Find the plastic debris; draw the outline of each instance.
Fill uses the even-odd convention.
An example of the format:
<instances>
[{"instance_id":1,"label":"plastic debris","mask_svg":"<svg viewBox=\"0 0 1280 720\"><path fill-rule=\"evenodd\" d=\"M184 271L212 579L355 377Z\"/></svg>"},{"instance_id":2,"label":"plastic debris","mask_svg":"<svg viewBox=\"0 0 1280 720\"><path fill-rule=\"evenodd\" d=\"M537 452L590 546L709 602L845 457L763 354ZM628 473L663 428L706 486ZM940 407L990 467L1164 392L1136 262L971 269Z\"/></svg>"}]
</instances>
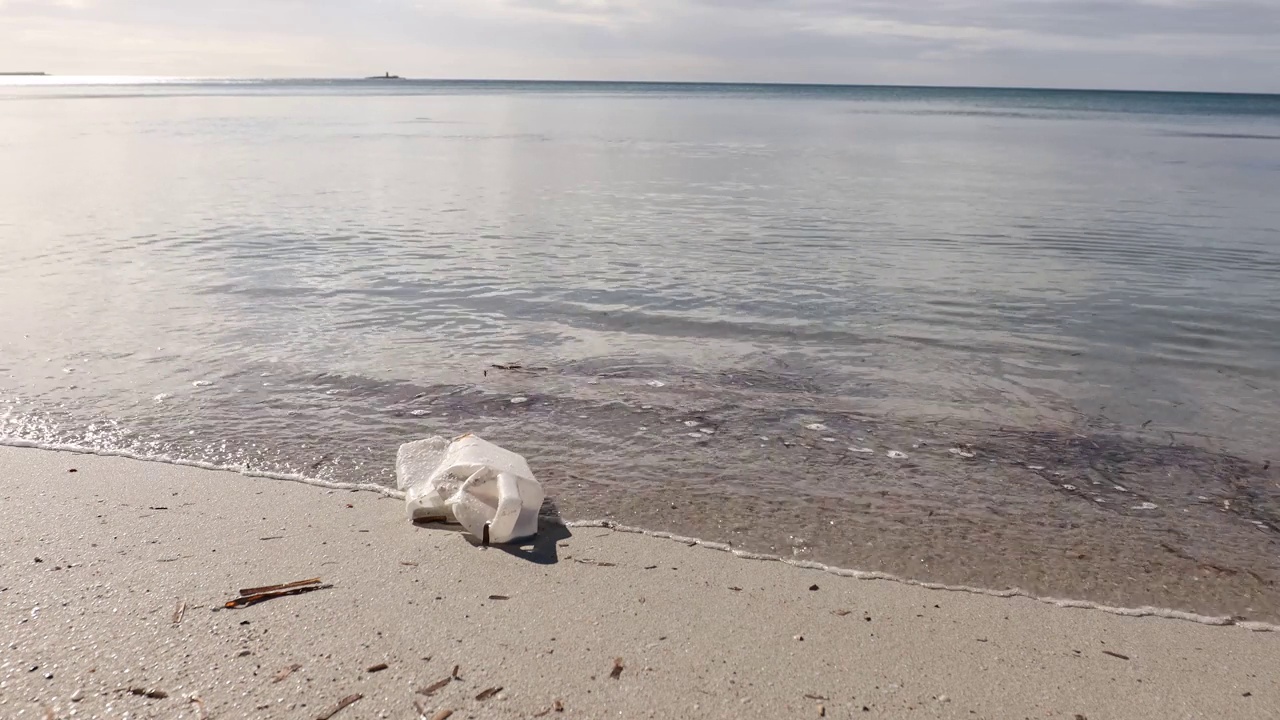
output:
<instances>
[{"instance_id":1,"label":"plastic debris","mask_svg":"<svg viewBox=\"0 0 1280 720\"><path fill-rule=\"evenodd\" d=\"M652 380L647 383L650 387L659 388L663 387L667 384L658 380Z\"/></svg>"},{"instance_id":2,"label":"plastic debris","mask_svg":"<svg viewBox=\"0 0 1280 720\"><path fill-rule=\"evenodd\" d=\"M512 404L522 404L528 402L529 398L521 396L513 397L508 401Z\"/></svg>"},{"instance_id":3,"label":"plastic debris","mask_svg":"<svg viewBox=\"0 0 1280 720\"><path fill-rule=\"evenodd\" d=\"M699 421L691 420L684 421L684 426L692 428L698 427L701 423Z\"/></svg>"},{"instance_id":4,"label":"plastic debris","mask_svg":"<svg viewBox=\"0 0 1280 720\"><path fill-rule=\"evenodd\" d=\"M1144 502L1139 505L1133 507L1130 509L1137 510L1154 510L1158 508L1157 504L1150 502Z\"/></svg>"},{"instance_id":5,"label":"plastic debris","mask_svg":"<svg viewBox=\"0 0 1280 720\"><path fill-rule=\"evenodd\" d=\"M965 459L971 459L976 457L976 453L956 447L958 448L950 448L947 452Z\"/></svg>"},{"instance_id":6,"label":"plastic debris","mask_svg":"<svg viewBox=\"0 0 1280 720\"><path fill-rule=\"evenodd\" d=\"M825 424L819 423L812 423L805 426L807 430L816 431L825 431L829 429Z\"/></svg>"},{"instance_id":7,"label":"plastic debris","mask_svg":"<svg viewBox=\"0 0 1280 720\"><path fill-rule=\"evenodd\" d=\"M862 448L850 447L848 451L859 454L874 454L875 450L871 448L862 447Z\"/></svg>"},{"instance_id":8,"label":"plastic debris","mask_svg":"<svg viewBox=\"0 0 1280 720\"><path fill-rule=\"evenodd\" d=\"M908 454L895 450L891 450L886 453L889 458L896 459L908 459Z\"/></svg>"},{"instance_id":9,"label":"plastic debris","mask_svg":"<svg viewBox=\"0 0 1280 720\"><path fill-rule=\"evenodd\" d=\"M469 533L487 543L503 544L536 534L544 492L523 457L471 434L466 434L452 441L436 437L402 445L399 450L396 464L398 488L406 492L406 508L410 520L438 520L460 523Z\"/></svg>"},{"instance_id":10,"label":"plastic debris","mask_svg":"<svg viewBox=\"0 0 1280 720\"><path fill-rule=\"evenodd\" d=\"M192 385L198 388L209 387L215 384L211 381L203 380L196 380L198 381L193 381Z\"/></svg>"}]
</instances>

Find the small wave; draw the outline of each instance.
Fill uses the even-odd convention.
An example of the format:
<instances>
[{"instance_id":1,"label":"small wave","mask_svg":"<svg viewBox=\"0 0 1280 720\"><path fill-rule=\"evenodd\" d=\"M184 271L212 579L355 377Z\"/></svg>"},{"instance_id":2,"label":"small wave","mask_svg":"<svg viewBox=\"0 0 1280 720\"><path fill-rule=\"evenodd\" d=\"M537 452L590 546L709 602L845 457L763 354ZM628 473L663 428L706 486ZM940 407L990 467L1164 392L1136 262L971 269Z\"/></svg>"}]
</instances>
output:
<instances>
[{"instance_id":1,"label":"small wave","mask_svg":"<svg viewBox=\"0 0 1280 720\"><path fill-rule=\"evenodd\" d=\"M1088 609L1126 617L1156 617L1215 626L1235 626L1257 632L1279 632L1280 625L1257 621L1248 621L1229 616L1211 616L1168 608L1111 606L1090 601L1039 596L1021 589L1013 588L1004 590L920 581L883 572L851 569L764 553L745 551L728 544L667 532L622 525L609 520L583 520L575 521L543 517L544 521L560 523L569 528L600 528L663 539L725 552L739 559L780 562L798 568L816 570L836 576L862 580L881 580L938 591L962 592L999 598L1021 597L1062 608ZM216 471L233 472L244 476L295 482L327 489L365 491L396 499L404 499L403 491L371 483L354 483L327 481L298 474L257 471L243 466L225 465L165 456L146 455L124 450L104 450L68 444L39 442L0 436L0 446L123 458L143 462L153 462Z\"/></svg>"}]
</instances>

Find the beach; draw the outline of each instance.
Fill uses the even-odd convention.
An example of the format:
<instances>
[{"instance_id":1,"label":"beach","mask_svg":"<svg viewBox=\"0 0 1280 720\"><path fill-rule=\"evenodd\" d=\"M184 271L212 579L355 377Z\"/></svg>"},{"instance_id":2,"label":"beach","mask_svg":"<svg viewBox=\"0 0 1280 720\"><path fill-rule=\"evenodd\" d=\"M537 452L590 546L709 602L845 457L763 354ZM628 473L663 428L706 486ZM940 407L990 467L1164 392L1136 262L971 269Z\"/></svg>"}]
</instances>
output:
<instances>
[{"instance_id":1,"label":"beach","mask_svg":"<svg viewBox=\"0 0 1280 720\"><path fill-rule=\"evenodd\" d=\"M893 581L854 579L638 534L591 527L545 527L531 552L476 547L457 531L416 527L405 520L402 502L376 493L330 489L165 464L33 449L0 448L4 537L0 547L0 622L5 626L0 674L0 718L318 718L359 694L331 717L341 719L430 717L479 718L585 717L1236 718L1269 718L1280 705L1280 680L1273 671L1280 633L1056 606L1033 600L929 589ZM239 589L320 577L322 589L228 610Z\"/></svg>"}]
</instances>

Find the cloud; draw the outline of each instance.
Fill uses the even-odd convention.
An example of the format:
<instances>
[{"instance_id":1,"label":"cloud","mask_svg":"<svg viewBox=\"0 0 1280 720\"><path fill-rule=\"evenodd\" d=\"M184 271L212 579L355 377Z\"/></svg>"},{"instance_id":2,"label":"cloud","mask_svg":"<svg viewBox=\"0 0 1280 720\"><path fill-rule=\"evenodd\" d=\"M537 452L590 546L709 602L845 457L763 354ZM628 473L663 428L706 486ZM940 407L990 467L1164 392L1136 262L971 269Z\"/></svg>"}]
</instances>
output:
<instances>
[{"instance_id":1,"label":"cloud","mask_svg":"<svg viewBox=\"0 0 1280 720\"><path fill-rule=\"evenodd\" d=\"M225 0L215 3L186 0L0 0L0 68L38 66L61 72L180 73L221 69L220 75L262 75L286 71L303 75L352 75L383 67L418 76L537 77L883 83L1129 85L1154 88L1280 90L1271 66L1280 54L1280 0L693 0Z\"/></svg>"}]
</instances>

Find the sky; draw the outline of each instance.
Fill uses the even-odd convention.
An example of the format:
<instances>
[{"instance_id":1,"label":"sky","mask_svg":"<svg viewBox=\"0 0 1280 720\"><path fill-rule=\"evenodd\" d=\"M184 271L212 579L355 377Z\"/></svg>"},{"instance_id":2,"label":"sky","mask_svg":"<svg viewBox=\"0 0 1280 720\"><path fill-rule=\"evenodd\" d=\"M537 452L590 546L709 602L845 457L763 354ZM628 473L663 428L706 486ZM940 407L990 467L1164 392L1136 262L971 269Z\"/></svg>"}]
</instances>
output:
<instances>
[{"instance_id":1,"label":"sky","mask_svg":"<svg viewBox=\"0 0 1280 720\"><path fill-rule=\"evenodd\" d=\"M1280 0L0 0L0 71L43 71L63 75L153 75L199 77L351 77L391 71L405 77L972 85L1280 92Z\"/></svg>"}]
</instances>

